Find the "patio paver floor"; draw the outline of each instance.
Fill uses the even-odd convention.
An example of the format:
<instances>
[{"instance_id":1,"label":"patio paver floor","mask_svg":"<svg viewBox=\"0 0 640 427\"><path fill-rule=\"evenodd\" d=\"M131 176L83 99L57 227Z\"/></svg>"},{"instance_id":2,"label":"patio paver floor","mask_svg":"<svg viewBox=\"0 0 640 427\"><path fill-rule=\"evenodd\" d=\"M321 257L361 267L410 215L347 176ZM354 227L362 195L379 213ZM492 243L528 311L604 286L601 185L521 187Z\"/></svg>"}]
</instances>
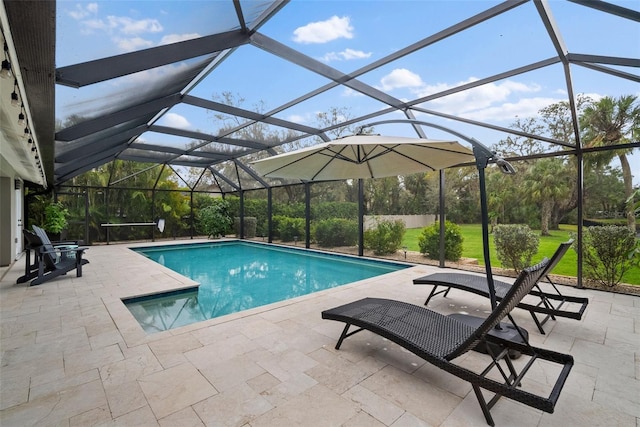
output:
<instances>
[{"instance_id":1,"label":"patio paver floor","mask_svg":"<svg viewBox=\"0 0 640 427\"><path fill-rule=\"evenodd\" d=\"M121 298L192 286L193 282L127 249L130 245L91 246L81 279L71 273L36 287L14 284L23 271L24 256L4 276L0 285L0 422L1 426L54 425L90 425L323 426L485 426L484 418L469 384L431 366L394 344L366 331L349 338L338 352L333 348L344 324L320 319L321 310L366 296L387 297L422 305L430 288L412 285L412 279L436 271L436 267L423 265L303 297L147 336L121 302ZM527 311L516 309L513 314L520 325L529 330L531 344L573 354L576 362L553 414L547 414L504 398L491 410L497 425L548 426L594 425L640 426L640 297L587 290L565 288L567 294L587 296L591 301L582 320L559 319L546 324L547 335L540 335ZM439 312L465 312L482 315L490 309L487 299L453 290L448 298L435 297L429 307ZM480 363L484 355L469 353L463 363ZM545 384L545 371L531 371L532 378Z\"/></svg>"}]
</instances>

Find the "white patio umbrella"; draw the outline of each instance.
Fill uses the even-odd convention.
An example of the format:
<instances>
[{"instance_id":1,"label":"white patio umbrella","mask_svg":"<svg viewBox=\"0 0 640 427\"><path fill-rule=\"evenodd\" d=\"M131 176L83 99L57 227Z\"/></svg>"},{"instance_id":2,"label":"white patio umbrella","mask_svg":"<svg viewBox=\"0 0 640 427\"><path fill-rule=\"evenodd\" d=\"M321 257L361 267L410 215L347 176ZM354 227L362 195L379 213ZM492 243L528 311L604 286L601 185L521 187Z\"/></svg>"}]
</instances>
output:
<instances>
[{"instance_id":1,"label":"white patio umbrella","mask_svg":"<svg viewBox=\"0 0 640 427\"><path fill-rule=\"evenodd\" d=\"M252 162L255 169L263 176L273 178L292 178L308 181L319 181L370 178L376 178L417 173L442 169L464 163L475 162L479 172L484 254L484 259L492 309L497 306L489 253L488 218L484 169L492 158L504 173L515 172L510 164L476 140L441 126L416 120L406 120L409 122L426 125L445 130L471 143L473 147L473 151L463 146L456 141L440 141L417 138L357 134L314 146L278 155Z\"/></svg>"},{"instance_id":2,"label":"white patio umbrella","mask_svg":"<svg viewBox=\"0 0 640 427\"><path fill-rule=\"evenodd\" d=\"M393 137L374 135L353 135L325 143L255 161L251 164L263 177L278 178L292 178L308 181L321 181L366 178L378 178L438 170L456 165L476 161L472 151L455 141L443 141L401 137Z\"/></svg>"}]
</instances>

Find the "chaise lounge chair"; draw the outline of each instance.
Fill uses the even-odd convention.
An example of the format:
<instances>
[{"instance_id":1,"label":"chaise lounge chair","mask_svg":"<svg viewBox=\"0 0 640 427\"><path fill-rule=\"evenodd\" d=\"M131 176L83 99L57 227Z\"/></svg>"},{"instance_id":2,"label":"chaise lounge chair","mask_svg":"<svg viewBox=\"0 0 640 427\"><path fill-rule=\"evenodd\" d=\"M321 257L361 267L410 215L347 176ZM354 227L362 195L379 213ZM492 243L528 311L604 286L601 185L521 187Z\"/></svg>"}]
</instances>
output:
<instances>
[{"instance_id":1,"label":"chaise lounge chair","mask_svg":"<svg viewBox=\"0 0 640 427\"><path fill-rule=\"evenodd\" d=\"M470 383L475 393L487 422L491 426L495 425L489 409L503 396L552 414L555 406L573 364L573 357L549 350L532 347L524 337L522 342L513 342L502 339L493 331L506 315L513 323L510 312L534 286L549 263L546 258L542 262L521 272L514 284L503 297L496 309L476 328L451 316L446 316L424 307L389 299L367 298L321 312L323 318L347 323L335 347L339 349L345 338L364 330L368 330L394 342L434 365ZM538 359L545 361L545 372L554 372L548 364L551 363L561 368L548 396L524 389L524 376ZM483 371L478 373L453 362L456 358L475 348L479 344L486 344L491 361ZM518 373L508 354L512 349L530 357ZM488 402L483 395L482 388L495 394ZM487 375L496 368L500 381ZM494 352L495 345L499 345L500 352ZM536 383L532 388L538 390L540 384ZM349 332L352 325L359 328ZM548 378L550 385L554 378Z\"/></svg>"},{"instance_id":2,"label":"chaise lounge chair","mask_svg":"<svg viewBox=\"0 0 640 427\"><path fill-rule=\"evenodd\" d=\"M542 275L552 286L554 292L544 292L536 282L529 295L536 300L531 303L520 301L518 307L529 311L541 334L546 334L542 326L550 319L556 320L555 316L580 320L588 304L588 298L563 295L548 276L572 244L574 240L570 240L561 244L551 258L549 263ZM414 284L421 285L425 284L434 286L425 302L426 306L434 296L441 294L446 297L452 287L489 298L489 291L486 276L462 273L435 273L412 280ZM498 301L506 295L512 284L494 279L494 287ZM536 313L546 316L541 319L537 318ZM447 288L437 291L439 286Z\"/></svg>"},{"instance_id":3,"label":"chaise lounge chair","mask_svg":"<svg viewBox=\"0 0 640 427\"><path fill-rule=\"evenodd\" d=\"M18 279L18 283L29 280L34 277L36 278L30 282L30 286L38 285L75 269L77 272L77 277L82 277L82 266L90 262L82 257L88 247L79 247L74 244L67 244L54 247L45 231L41 228L34 225L33 228L35 236L24 233L28 240L29 250L36 252L36 260L33 265L29 265L29 260L27 260L26 274Z\"/></svg>"}]
</instances>

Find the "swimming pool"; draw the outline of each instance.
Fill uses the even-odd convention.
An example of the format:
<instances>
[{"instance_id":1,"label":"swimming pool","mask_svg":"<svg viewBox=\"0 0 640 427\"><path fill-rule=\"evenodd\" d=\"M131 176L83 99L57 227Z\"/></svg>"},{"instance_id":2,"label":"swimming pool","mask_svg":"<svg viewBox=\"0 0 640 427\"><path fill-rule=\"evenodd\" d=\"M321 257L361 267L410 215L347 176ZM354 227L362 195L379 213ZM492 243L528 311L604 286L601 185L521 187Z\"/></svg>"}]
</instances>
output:
<instances>
[{"instance_id":1,"label":"swimming pool","mask_svg":"<svg viewBox=\"0 0 640 427\"><path fill-rule=\"evenodd\" d=\"M196 288L123 300L125 304L147 333L157 332L304 295L406 268L411 265L384 261L379 261L341 255L241 241L137 248L133 250L201 284Z\"/></svg>"}]
</instances>

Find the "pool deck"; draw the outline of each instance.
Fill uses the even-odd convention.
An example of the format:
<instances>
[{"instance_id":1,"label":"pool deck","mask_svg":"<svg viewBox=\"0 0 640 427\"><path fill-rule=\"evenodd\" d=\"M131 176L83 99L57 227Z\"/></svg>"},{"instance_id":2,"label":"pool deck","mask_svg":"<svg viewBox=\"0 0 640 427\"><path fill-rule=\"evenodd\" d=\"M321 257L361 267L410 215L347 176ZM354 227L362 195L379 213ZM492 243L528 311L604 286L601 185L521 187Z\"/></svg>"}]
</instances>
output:
<instances>
[{"instance_id":1,"label":"pool deck","mask_svg":"<svg viewBox=\"0 0 640 427\"><path fill-rule=\"evenodd\" d=\"M193 282L127 249L150 244L94 246L87 250L82 279L71 273L34 287L14 283L24 270L24 257L5 273L0 285L0 426L58 425L185 426L485 426L485 421L470 385L436 368L394 344L366 331L347 339L339 352L333 348L344 324L320 319L322 310L367 296L388 297L422 305L431 287L412 285L412 279L439 270L432 266L422 265L287 301L147 336L122 303L122 298L193 286ZM640 297L562 287L566 294L589 297L590 303L582 320L560 319L545 324L546 336L539 333L528 313L517 308L513 313L518 323L529 331L531 344L574 355L575 364L552 415L503 398L491 410L497 426L572 426L577 425L640 426ZM452 289L448 298L435 297L429 308L445 313L462 311L483 315L490 307L486 299ZM472 365L484 361L488 356L472 352L457 359ZM542 368L525 377L544 385L549 374Z\"/></svg>"}]
</instances>

